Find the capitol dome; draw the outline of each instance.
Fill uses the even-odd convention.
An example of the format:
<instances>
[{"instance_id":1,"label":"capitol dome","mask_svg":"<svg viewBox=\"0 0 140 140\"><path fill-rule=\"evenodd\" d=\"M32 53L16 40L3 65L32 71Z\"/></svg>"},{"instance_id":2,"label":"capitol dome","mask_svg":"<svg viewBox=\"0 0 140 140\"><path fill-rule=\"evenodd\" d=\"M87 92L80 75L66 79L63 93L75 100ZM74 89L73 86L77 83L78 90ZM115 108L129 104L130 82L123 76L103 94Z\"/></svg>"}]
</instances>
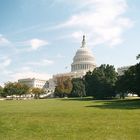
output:
<instances>
[{"instance_id":1,"label":"capitol dome","mask_svg":"<svg viewBox=\"0 0 140 140\"><path fill-rule=\"evenodd\" d=\"M71 65L71 72L86 72L90 70L91 71L96 67L95 60L93 56L91 50L90 52L89 48L86 47L85 36L83 36L82 46L78 49L73 59L73 63Z\"/></svg>"}]
</instances>

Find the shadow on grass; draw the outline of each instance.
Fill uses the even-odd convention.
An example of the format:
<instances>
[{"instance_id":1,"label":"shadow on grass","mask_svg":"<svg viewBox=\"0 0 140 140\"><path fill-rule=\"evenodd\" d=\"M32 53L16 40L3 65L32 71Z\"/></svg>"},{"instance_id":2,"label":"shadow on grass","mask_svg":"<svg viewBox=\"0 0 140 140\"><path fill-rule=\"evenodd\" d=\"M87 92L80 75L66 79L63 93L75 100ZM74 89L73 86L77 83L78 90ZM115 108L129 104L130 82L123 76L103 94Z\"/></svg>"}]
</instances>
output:
<instances>
[{"instance_id":1,"label":"shadow on grass","mask_svg":"<svg viewBox=\"0 0 140 140\"><path fill-rule=\"evenodd\" d=\"M115 100L101 101L95 101L103 104L99 105L93 105L87 106L85 107L90 107L104 109L140 109L140 99L134 99L130 100L131 99L127 100Z\"/></svg>"}]
</instances>

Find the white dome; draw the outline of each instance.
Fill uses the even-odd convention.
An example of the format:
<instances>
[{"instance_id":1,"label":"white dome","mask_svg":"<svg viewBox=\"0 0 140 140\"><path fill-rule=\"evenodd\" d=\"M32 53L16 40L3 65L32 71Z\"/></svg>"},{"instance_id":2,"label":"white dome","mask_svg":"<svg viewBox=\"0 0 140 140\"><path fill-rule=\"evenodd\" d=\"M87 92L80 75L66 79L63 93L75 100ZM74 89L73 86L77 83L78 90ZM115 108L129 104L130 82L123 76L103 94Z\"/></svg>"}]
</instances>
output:
<instances>
[{"instance_id":1,"label":"white dome","mask_svg":"<svg viewBox=\"0 0 140 140\"><path fill-rule=\"evenodd\" d=\"M85 36L83 36L83 39L81 48L78 49L76 53L76 54L73 59L73 63L71 65L71 70L72 72L76 72L81 71L86 72L90 70L92 71L96 66L94 57L93 57L92 53L86 46L85 40Z\"/></svg>"}]
</instances>

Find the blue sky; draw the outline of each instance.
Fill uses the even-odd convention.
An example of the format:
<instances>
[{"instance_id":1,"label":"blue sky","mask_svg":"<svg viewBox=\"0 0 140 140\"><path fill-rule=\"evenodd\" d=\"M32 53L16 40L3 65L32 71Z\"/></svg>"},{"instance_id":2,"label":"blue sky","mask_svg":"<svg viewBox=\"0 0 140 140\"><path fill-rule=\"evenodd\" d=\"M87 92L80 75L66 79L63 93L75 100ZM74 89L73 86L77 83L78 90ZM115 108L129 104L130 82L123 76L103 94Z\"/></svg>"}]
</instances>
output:
<instances>
[{"instance_id":1,"label":"blue sky","mask_svg":"<svg viewBox=\"0 0 140 140\"><path fill-rule=\"evenodd\" d=\"M4 83L8 81L15 81L20 78L31 77L35 77L45 79L47 79L54 74L70 71L70 66L75 52L81 45L82 35L85 34L87 39L87 45L92 51L95 57L97 65L104 64L111 64L115 66L115 68L130 65L137 63L136 56L140 51L140 38L139 40L140 32L140 1L138 0L72 0L68 1L64 0L0 0L0 72L0 84Z\"/></svg>"}]
</instances>

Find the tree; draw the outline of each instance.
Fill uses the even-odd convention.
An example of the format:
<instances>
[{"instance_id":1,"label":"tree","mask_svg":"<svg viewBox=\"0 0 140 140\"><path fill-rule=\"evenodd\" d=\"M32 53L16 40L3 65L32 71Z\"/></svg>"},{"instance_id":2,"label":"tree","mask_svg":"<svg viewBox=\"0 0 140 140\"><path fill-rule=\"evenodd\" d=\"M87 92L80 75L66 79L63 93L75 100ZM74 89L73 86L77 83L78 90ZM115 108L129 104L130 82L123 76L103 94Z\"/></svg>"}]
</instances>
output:
<instances>
[{"instance_id":1,"label":"tree","mask_svg":"<svg viewBox=\"0 0 140 140\"><path fill-rule=\"evenodd\" d=\"M140 96L140 63L139 63L135 65L136 69L134 76L135 76L135 87L134 92L139 95L137 96Z\"/></svg>"},{"instance_id":2,"label":"tree","mask_svg":"<svg viewBox=\"0 0 140 140\"><path fill-rule=\"evenodd\" d=\"M20 95L20 96L24 94L27 94L29 90L29 87L26 85L15 82L14 83L10 82L9 82L7 83L6 83L3 90L4 92L4 94L5 98L8 94L9 96L14 95Z\"/></svg>"},{"instance_id":3,"label":"tree","mask_svg":"<svg viewBox=\"0 0 140 140\"><path fill-rule=\"evenodd\" d=\"M34 98L35 96L35 99L39 99L40 94L41 94L45 93L44 89L36 88L32 88L31 91L31 93L35 94Z\"/></svg>"},{"instance_id":4,"label":"tree","mask_svg":"<svg viewBox=\"0 0 140 140\"><path fill-rule=\"evenodd\" d=\"M86 95L88 96L92 96L92 92L93 94L92 90L93 90L91 85L92 85L94 79L92 77L92 72L90 71L88 72L87 72L84 78L85 80L85 85Z\"/></svg>"},{"instance_id":5,"label":"tree","mask_svg":"<svg viewBox=\"0 0 140 140\"><path fill-rule=\"evenodd\" d=\"M130 93L134 94L133 93L138 95L139 97L140 95L140 63L135 64L137 65L132 66L126 71L125 71L124 75L118 77L118 79L116 83L116 87L117 91L118 92L122 95L124 96L125 93ZM138 60L140 58L140 54L138 54L136 58Z\"/></svg>"},{"instance_id":6,"label":"tree","mask_svg":"<svg viewBox=\"0 0 140 140\"><path fill-rule=\"evenodd\" d=\"M127 71L125 71L124 75L123 75L119 77L117 82L116 84L116 88L118 92L122 94L127 93L138 94L136 95L140 96L140 63L139 63L135 65L130 67Z\"/></svg>"},{"instance_id":7,"label":"tree","mask_svg":"<svg viewBox=\"0 0 140 140\"><path fill-rule=\"evenodd\" d=\"M135 65L130 67L128 70L128 71L125 72L125 75L124 75L127 81L127 86L128 84L127 88L127 91L131 92L129 93L134 93L139 95L140 97L140 63L139 63Z\"/></svg>"},{"instance_id":8,"label":"tree","mask_svg":"<svg viewBox=\"0 0 140 140\"><path fill-rule=\"evenodd\" d=\"M29 91L29 87L27 85L18 83L14 83L15 93L16 95L20 95L20 96L24 94L27 94Z\"/></svg>"},{"instance_id":9,"label":"tree","mask_svg":"<svg viewBox=\"0 0 140 140\"><path fill-rule=\"evenodd\" d=\"M71 96L74 97L81 97L86 96L85 87L84 80L80 78L74 78L76 79L72 79L73 88L72 89Z\"/></svg>"},{"instance_id":10,"label":"tree","mask_svg":"<svg viewBox=\"0 0 140 140\"><path fill-rule=\"evenodd\" d=\"M3 93L4 97L13 95L15 92L14 93L13 83L11 82L7 82L9 83L5 83L4 90L3 89L4 93L4 95Z\"/></svg>"},{"instance_id":11,"label":"tree","mask_svg":"<svg viewBox=\"0 0 140 140\"><path fill-rule=\"evenodd\" d=\"M4 87L0 86L0 96L3 96L3 88Z\"/></svg>"},{"instance_id":12,"label":"tree","mask_svg":"<svg viewBox=\"0 0 140 140\"><path fill-rule=\"evenodd\" d=\"M72 90L72 85L71 78L68 76L60 76L62 77L57 77L56 83L57 85L55 89L55 96L62 97L68 96L71 92Z\"/></svg>"},{"instance_id":13,"label":"tree","mask_svg":"<svg viewBox=\"0 0 140 140\"><path fill-rule=\"evenodd\" d=\"M86 93L88 96L92 96L97 99L110 98L114 97L116 95L115 90L115 85L117 78L117 74L115 70L114 66L110 65L104 65L106 64L102 65L101 66L94 69L93 72L89 72L85 75L86 89Z\"/></svg>"},{"instance_id":14,"label":"tree","mask_svg":"<svg viewBox=\"0 0 140 140\"><path fill-rule=\"evenodd\" d=\"M127 91L128 87L127 79L123 74L122 76L118 76L118 80L117 80L115 88L117 93L121 96L119 97L124 99L125 98L125 94L129 93L128 89Z\"/></svg>"}]
</instances>

